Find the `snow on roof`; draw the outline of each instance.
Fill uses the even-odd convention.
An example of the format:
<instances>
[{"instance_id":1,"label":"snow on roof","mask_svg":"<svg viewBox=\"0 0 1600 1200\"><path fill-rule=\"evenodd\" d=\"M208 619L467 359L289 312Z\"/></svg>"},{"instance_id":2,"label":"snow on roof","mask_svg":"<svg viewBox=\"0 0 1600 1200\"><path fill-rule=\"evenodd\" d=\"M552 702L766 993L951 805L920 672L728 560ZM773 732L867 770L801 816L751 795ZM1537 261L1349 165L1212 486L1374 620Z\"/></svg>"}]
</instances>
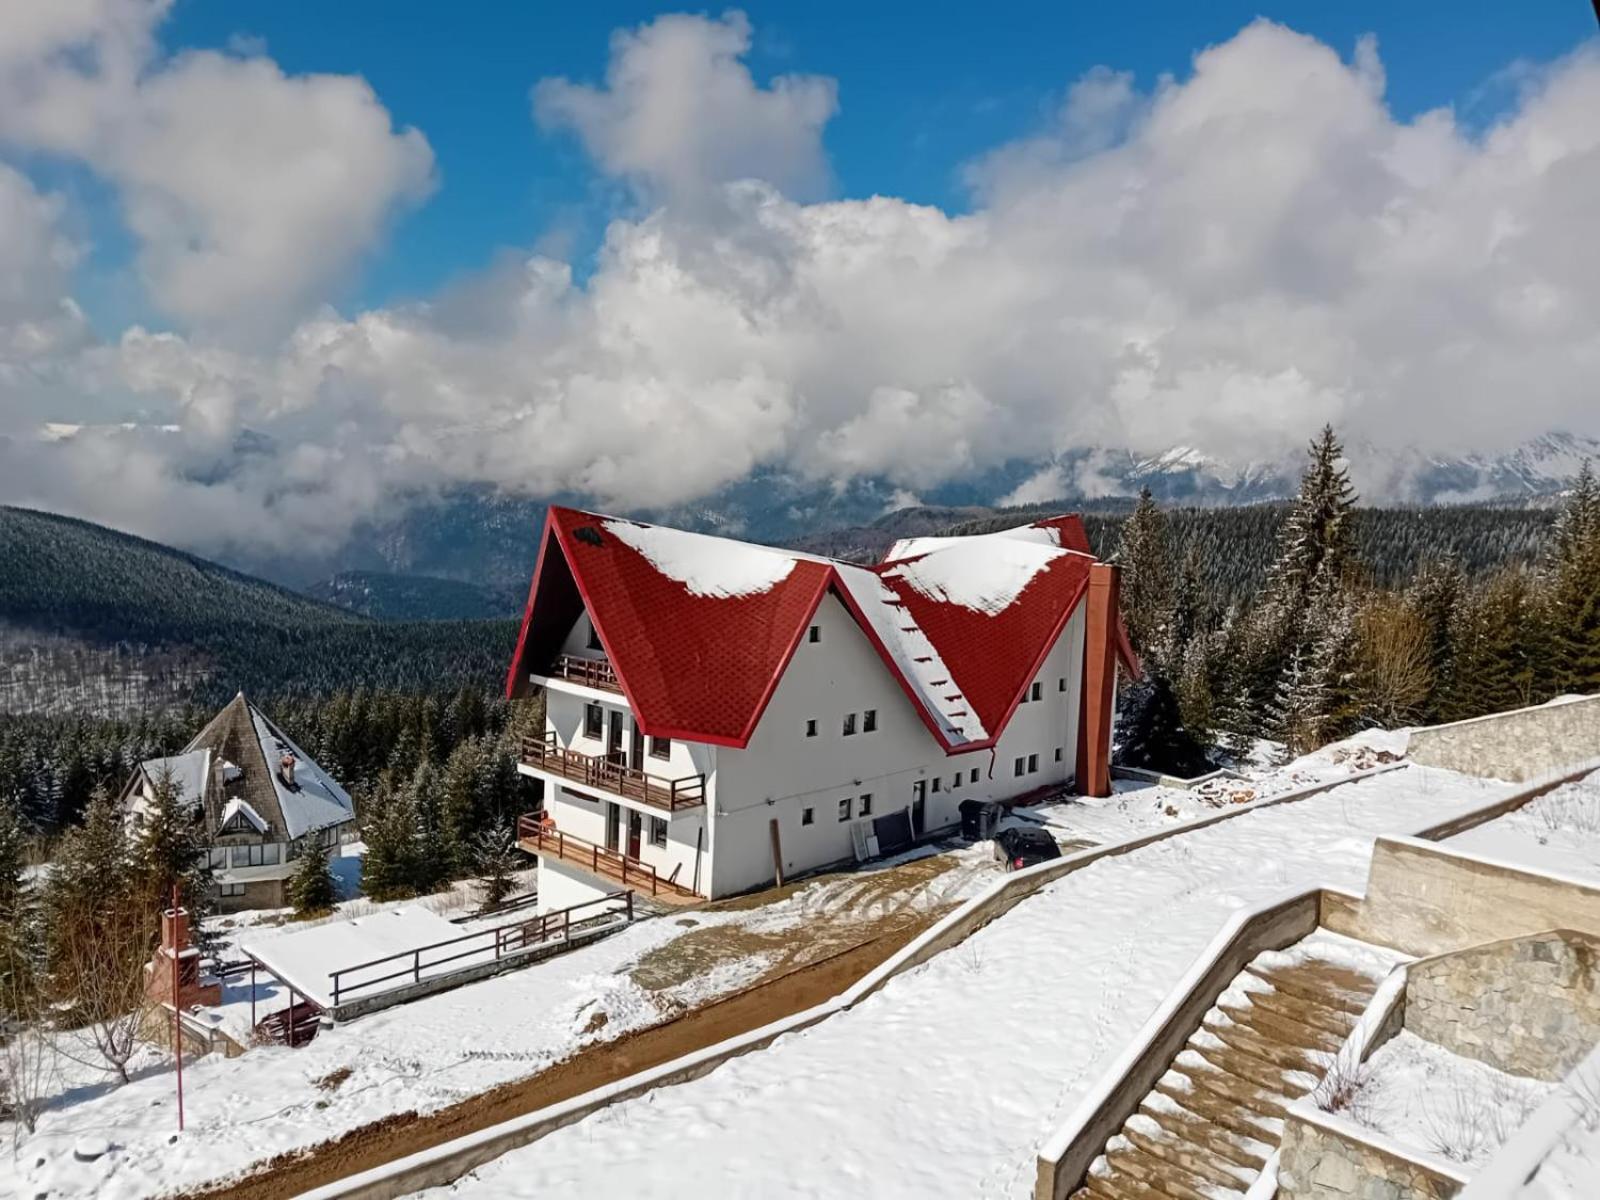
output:
<instances>
[{"instance_id":1,"label":"snow on roof","mask_svg":"<svg viewBox=\"0 0 1600 1200\"><path fill-rule=\"evenodd\" d=\"M923 596L991 615L1010 607L1041 570L1067 553L1053 546L1007 538L955 539L946 548L887 566L885 576L902 578Z\"/></svg>"},{"instance_id":2,"label":"snow on roof","mask_svg":"<svg viewBox=\"0 0 1600 1200\"><path fill-rule=\"evenodd\" d=\"M1006 529L975 535L914 537L896 541L882 559L885 564L926 554L960 545L984 544L993 541L1019 541L1086 554L1090 553L1087 536L1080 517L1075 514L1065 514Z\"/></svg>"},{"instance_id":3,"label":"snow on roof","mask_svg":"<svg viewBox=\"0 0 1600 1200\"><path fill-rule=\"evenodd\" d=\"M255 809L242 799L234 798L228 800L222 811L220 826L224 827L237 815L242 815L259 833L266 833L269 827L267 822Z\"/></svg>"},{"instance_id":4,"label":"snow on roof","mask_svg":"<svg viewBox=\"0 0 1600 1200\"><path fill-rule=\"evenodd\" d=\"M455 924L422 907L410 907L383 911L355 919L295 931L251 934L239 940L239 948L284 982L325 1009L333 1006L331 973L455 938L463 933ZM340 991L377 979L401 969L394 963L382 963L375 967L340 975ZM368 996L415 981L409 970L402 978L360 989L357 995ZM472 959L460 959L430 971L425 963L420 974L424 977L470 965ZM492 956L492 945L485 953Z\"/></svg>"},{"instance_id":5,"label":"snow on roof","mask_svg":"<svg viewBox=\"0 0 1600 1200\"><path fill-rule=\"evenodd\" d=\"M210 749L200 749L178 755L147 760L141 764L144 774L155 784L168 777L177 788L180 803L199 804L203 802L210 769L211 753Z\"/></svg>"},{"instance_id":6,"label":"snow on roof","mask_svg":"<svg viewBox=\"0 0 1600 1200\"><path fill-rule=\"evenodd\" d=\"M691 595L718 598L735 598L768 592L788 578L797 563L793 555L733 540L622 520L605 520L601 526L640 553L660 573L683 584Z\"/></svg>"},{"instance_id":7,"label":"snow on roof","mask_svg":"<svg viewBox=\"0 0 1600 1200\"><path fill-rule=\"evenodd\" d=\"M321 767L257 710L252 707L250 713L269 771L288 835L291 840L313 831L352 820L354 816L351 798ZM286 752L295 758L294 787L290 787L280 771L280 762Z\"/></svg>"},{"instance_id":8,"label":"snow on roof","mask_svg":"<svg viewBox=\"0 0 1600 1200\"><path fill-rule=\"evenodd\" d=\"M984 740L989 734L955 682L951 671L923 630L911 619L899 597L872 570L840 564L836 568L839 581L919 703L936 724L946 743L952 746Z\"/></svg>"}]
</instances>

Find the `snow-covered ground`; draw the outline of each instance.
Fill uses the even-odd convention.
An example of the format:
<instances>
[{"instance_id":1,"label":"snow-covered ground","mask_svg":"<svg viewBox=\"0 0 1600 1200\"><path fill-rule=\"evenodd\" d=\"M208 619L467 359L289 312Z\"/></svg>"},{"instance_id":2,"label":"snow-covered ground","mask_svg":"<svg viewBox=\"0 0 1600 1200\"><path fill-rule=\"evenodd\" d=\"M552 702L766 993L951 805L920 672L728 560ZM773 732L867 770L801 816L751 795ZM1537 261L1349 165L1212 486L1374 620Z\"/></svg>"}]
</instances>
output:
<instances>
[{"instance_id":1,"label":"snow-covered ground","mask_svg":"<svg viewBox=\"0 0 1600 1200\"><path fill-rule=\"evenodd\" d=\"M1450 839L1448 846L1503 862L1528 866L1562 875L1600 879L1600 770L1582 779L1553 790L1516 811Z\"/></svg>"},{"instance_id":2,"label":"snow-covered ground","mask_svg":"<svg viewBox=\"0 0 1600 1200\"><path fill-rule=\"evenodd\" d=\"M399 1111L433 1111L504 1082L536 1073L590 1045L613 1039L735 990L834 938L898 912L924 913L958 903L991 882L997 870L987 843L935 857L924 848L857 872L805 882L777 901L675 913L637 923L610 938L540 964L331 1028L303 1048L259 1047L232 1061L212 1056L185 1066L187 1130L175 1143L174 1078L165 1052L141 1050L132 1084L111 1090L89 1047L72 1047L80 1062L60 1060L54 1102L14 1155L0 1157L0 1196L144 1197L224 1178L277 1153L307 1147ZM228 981L224 1007L233 1026L249 1026L248 975ZM114 1148L95 1162L76 1162L72 1148L82 1137L107 1139ZM257 1015L288 1004L285 992L262 976ZM328 921L415 904L356 902ZM235 935L273 918L253 913L231 925ZM491 917L461 925L464 932L498 919ZM451 897L438 897L447 909L459 907Z\"/></svg>"},{"instance_id":3,"label":"snow-covered ground","mask_svg":"<svg viewBox=\"0 0 1600 1200\"><path fill-rule=\"evenodd\" d=\"M562 1195L830 1197L848 1195L961 1198L1031 1196L1036 1148L1097 1080L1235 909L1320 882L1360 889L1376 833L1409 832L1506 794L1511 786L1408 765L1304 801L1260 811L1094 864L1059 880L947 953L892 981L858 1006L688 1083L613 1106L499 1160L455 1185L462 1194L500 1197Z\"/></svg>"},{"instance_id":4,"label":"snow-covered ground","mask_svg":"<svg viewBox=\"0 0 1600 1200\"><path fill-rule=\"evenodd\" d=\"M1455 1053L1404 1030L1376 1050L1363 1068L1363 1075L1343 1115L1397 1143L1472 1168L1485 1162L1559 1085L1500 1071L1489 1065Z\"/></svg>"}]
</instances>

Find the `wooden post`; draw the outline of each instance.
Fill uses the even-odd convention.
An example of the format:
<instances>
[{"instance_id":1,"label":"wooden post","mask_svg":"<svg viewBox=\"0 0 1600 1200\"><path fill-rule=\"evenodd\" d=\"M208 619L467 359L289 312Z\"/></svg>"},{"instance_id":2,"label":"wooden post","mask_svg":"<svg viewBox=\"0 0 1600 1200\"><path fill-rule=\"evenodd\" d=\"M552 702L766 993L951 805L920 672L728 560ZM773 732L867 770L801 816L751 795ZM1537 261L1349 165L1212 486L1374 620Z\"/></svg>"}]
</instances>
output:
<instances>
[{"instance_id":1,"label":"wooden post","mask_svg":"<svg viewBox=\"0 0 1600 1200\"><path fill-rule=\"evenodd\" d=\"M250 974L251 1004L251 1029L253 1035L257 1023L256 1006L256 990L257 986L256 963L252 956Z\"/></svg>"},{"instance_id":2,"label":"wooden post","mask_svg":"<svg viewBox=\"0 0 1600 1200\"><path fill-rule=\"evenodd\" d=\"M175 1054L178 1128L181 1134L184 1128L184 1110L181 1037L182 1033L180 1001L181 995L181 985L179 965L179 939L175 932L173 946L168 949L172 959L172 1001L174 1016L174 1046ZM172 889L172 926L175 931L180 931L179 911L179 891L176 882Z\"/></svg>"},{"instance_id":3,"label":"wooden post","mask_svg":"<svg viewBox=\"0 0 1600 1200\"><path fill-rule=\"evenodd\" d=\"M770 825L771 844L775 875L775 886L782 887L784 882L779 821L775 818L771 818Z\"/></svg>"}]
</instances>

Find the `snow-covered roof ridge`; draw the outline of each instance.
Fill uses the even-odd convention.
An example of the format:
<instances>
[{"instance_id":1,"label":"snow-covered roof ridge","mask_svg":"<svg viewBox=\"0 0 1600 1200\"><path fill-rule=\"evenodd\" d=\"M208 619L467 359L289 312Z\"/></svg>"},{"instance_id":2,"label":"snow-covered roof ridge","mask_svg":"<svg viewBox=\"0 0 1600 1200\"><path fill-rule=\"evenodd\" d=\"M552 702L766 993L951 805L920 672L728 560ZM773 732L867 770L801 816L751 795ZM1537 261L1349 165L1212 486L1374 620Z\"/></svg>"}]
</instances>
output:
<instances>
[{"instance_id":1,"label":"snow-covered roof ridge","mask_svg":"<svg viewBox=\"0 0 1600 1200\"><path fill-rule=\"evenodd\" d=\"M603 528L642 555L660 573L683 584L692 595L719 598L733 598L768 592L788 578L796 564L795 555L741 541L608 517L601 522Z\"/></svg>"},{"instance_id":2,"label":"snow-covered roof ridge","mask_svg":"<svg viewBox=\"0 0 1600 1200\"><path fill-rule=\"evenodd\" d=\"M1042 569L1073 552L1031 541L1007 538L953 539L951 544L928 553L888 564L881 569L883 576L901 579L928 599L945 602L992 616L1014 603Z\"/></svg>"},{"instance_id":3,"label":"snow-covered roof ridge","mask_svg":"<svg viewBox=\"0 0 1600 1200\"><path fill-rule=\"evenodd\" d=\"M1092 558L1081 518L1077 514L1067 513L1008 528L979 534L922 536L897 540L884 555L882 563L887 564L958 546L995 542L1016 541L1051 547Z\"/></svg>"}]
</instances>

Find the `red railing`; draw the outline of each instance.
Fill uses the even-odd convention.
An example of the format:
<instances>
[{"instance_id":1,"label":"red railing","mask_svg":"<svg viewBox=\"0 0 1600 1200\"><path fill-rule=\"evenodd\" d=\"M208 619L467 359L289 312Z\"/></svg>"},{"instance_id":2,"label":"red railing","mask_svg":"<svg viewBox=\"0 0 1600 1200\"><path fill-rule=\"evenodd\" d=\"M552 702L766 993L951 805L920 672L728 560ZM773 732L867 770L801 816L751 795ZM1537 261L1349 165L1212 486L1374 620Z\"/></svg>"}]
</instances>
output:
<instances>
[{"instance_id":1,"label":"red railing","mask_svg":"<svg viewBox=\"0 0 1600 1200\"><path fill-rule=\"evenodd\" d=\"M549 730L542 737L530 736L523 738L522 761L577 783L608 792L671 812L701 806L705 803L705 775L697 774L669 780L603 757L584 754L558 746L555 731Z\"/></svg>"},{"instance_id":2,"label":"red railing","mask_svg":"<svg viewBox=\"0 0 1600 1200\"><path fill-rule=\"evenodd\" d=\"M487 954L492 950L495 960L569 936L572 930L622 912L630 923L633 918L633 893L623 891L505 925L494 927L329 972L333 1007L358 991L401 980L415 982L438 977L437 967ZM346 978L354 973L393 966L387 974L350 981ZM575 920L573 914L601 906L605 908Z\"/></svg>"},{"instance_id":3,"label":"red railing","mask_svg":"<svg viewBox=\"0 0 1600 1200\"><path fill-rule=\"evenodd\" d=\"M545 854L589 868L592 873L620 881L656 897L665 892L672 896L699 899L698 893L676 882L675 878L662 876L653 865L543 824L540 814L524 814L517 819L517 839L530 852Z\"/></svg>"},{"instance_id":4,"label":"red railing","mask_svg":"<svg viewBox=\"0 0 1600 1200\"><path fill-rule=\"evenodd\" d=\"M560 654L552 665L550 675L583 684L592 688L620 693L622 689L615 671L608 660L588 658L567 654Z\"/></svg>"}]
</instances>

